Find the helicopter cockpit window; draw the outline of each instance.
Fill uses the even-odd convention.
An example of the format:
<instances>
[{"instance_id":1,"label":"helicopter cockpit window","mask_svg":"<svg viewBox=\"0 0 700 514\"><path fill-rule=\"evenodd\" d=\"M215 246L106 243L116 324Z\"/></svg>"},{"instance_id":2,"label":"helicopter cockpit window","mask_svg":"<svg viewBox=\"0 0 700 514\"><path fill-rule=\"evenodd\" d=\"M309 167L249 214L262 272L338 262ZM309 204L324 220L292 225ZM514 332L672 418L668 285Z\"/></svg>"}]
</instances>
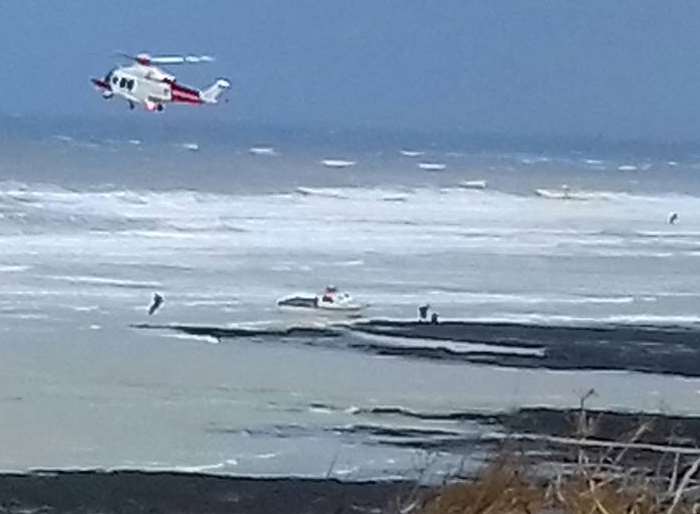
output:
<instances>
[{"instance_id":1,"label":"helicopter cockpit window","mask_svg":"<svg viewBox=\"0 0 700 514\"><path fill-rule=\"evenodd\" d=\"M112 83L116 86L119 80L117 76L113 76L112 81Z\"/></svg>"},{"instance_id":2,"label":"helicopter cockpit window","mask_svg":"<svg viewBox=\"0 0 700 514\"><path fill-rule=\"evenodd\" d=\"M127 80L123 77L120 80L120 84L118 85L122 88L125 88Z\"/></svg>"},{"instance_id":3,"label":"helicopter cockpit window","mask_svg":"<svg viewBox=\"0 0 700 514\"><path fill-rule=\"evenodd\" d=\"M129 91L133 90L134 86L135 83L133 79L131 79L127 81L127 87L129 90Z\"/></svg>"}]
</instances>

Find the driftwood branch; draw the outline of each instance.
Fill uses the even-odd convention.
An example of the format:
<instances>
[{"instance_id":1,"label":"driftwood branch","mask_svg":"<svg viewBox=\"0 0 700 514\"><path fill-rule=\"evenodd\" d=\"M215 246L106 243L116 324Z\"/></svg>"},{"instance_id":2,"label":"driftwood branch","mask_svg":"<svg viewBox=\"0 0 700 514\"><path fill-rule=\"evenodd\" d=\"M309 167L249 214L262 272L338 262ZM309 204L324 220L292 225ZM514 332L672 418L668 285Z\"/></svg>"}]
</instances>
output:
<instances>
[{"instance_id":1,"label":"driftwood branch","mask_svg":"<svg viewBox=\"0 0 700 514\"><path fill-rule=\"evenodd\" d=\"M668 514L673 514L676 507L681 500L686 490L691 479L697 472L700 467L700 458L697 458L692 465L684 475L674 495L674 498L672 503L668 510Z\"/></svg>"},{"instance_id":2,"label":"driftwood branch","mask_svg":"<svg viewBox=\"0 0 700 514\"><path fill-rule=\"evenodd\" d=\"M682 455L700 456L700 448L647 443L630 443L598 439L583 439L555 436L551 436L535 434L507 434L496 432L491 432L483 435L482 440L494 440L539 441L564 446L574 446L582 448L605 448L638 450L655 452L660 453L676 453Z\"/></svg>"}]
</instances>

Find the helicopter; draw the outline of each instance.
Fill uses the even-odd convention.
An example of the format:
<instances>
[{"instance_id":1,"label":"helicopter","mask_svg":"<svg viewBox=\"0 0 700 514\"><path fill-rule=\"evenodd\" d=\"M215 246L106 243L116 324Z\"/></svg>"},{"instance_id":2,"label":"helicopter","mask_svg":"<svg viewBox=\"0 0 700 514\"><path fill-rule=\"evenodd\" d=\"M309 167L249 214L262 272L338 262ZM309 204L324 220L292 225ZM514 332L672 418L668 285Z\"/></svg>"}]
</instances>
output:
<instances>
[{"instance_id":1,"label":"helicopter","mask_svg":"<svg viewBox=\"0 0 700 514\"><path fill-rule=\"evenodd\" d=\"M216 104L223 93L230 88L230 81L220 78L207 88L201 90L180 84L176 80L175 76L162 70L158 65L170 65L195 64L212 62L213 58L209 56L176 55L168 56L152 56L146 53L141 53L135 56L121 53L119 55L131 60L133 64L117 67L108 72L103 79L92 78L91 81L104 99L119 97L127 101L131 110L137 105L143 105L148 112L163 112L166 103L176 103L188 105Z\"/></svg>"}]
</instances>

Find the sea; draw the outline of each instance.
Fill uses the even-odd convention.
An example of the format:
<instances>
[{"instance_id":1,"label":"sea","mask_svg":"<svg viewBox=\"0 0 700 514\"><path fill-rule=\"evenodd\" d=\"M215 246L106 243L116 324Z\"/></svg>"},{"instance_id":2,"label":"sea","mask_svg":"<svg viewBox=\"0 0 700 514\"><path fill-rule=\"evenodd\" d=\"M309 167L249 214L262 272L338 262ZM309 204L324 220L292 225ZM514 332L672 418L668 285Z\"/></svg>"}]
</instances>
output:
<instances>
[{"instance_id":1,"label":"sea","mask_svg":"<svg viewBox=\"0 0 700 514\"><path fill-rule=\"evenodd\" d=\"M700 415L700 379L676 374L632 371L619 366L588 369L548 369L431 358L418 351L399 355L368 351L369 347L438 347L452 353L517 351L462 341L437 341L346 332L339 338L284 334L291 327L331 327L357 321L350 313L279 308L276 300L293 295L315 295L330 283L367 306L361 318L414 321L420 304L428 303L440 319L591 327L624 325L698 328L700 319L700 148L684 146L504 139L454 134L328 128L209 126L204 117L191 127L161 116L156 122L126 112L123 117L53 122L17 117L1 118L0 143L0 470L22 472L40 469L116 469L169 470L243 476L303 476L355 480L405 478L428 472L439 474L484 458L476 444L493 427L455 415L501 413L525 407L576 407L583 392L595 387L594 409ZM173 330L175 326L240 328L242 335L225 338ZM430 449L435 440L475 441L472 452ZM151 317L147 309L155 292L164 297L163 306ZM323 160L347 161L327 167Z\"/></svg>"}]
</instances>

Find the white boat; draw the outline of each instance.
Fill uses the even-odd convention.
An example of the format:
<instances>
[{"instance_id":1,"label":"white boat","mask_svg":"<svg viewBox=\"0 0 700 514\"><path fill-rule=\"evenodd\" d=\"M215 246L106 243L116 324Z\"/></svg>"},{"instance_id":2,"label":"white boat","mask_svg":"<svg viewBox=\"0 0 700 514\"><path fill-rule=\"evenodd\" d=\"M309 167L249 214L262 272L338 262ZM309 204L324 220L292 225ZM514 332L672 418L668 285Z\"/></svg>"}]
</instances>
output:
<instances>
[{"instance_id":1,"label":"white boat","mask_svg":"<svg viewBox=\"0 0 700 514\"><path fill-rule=\"evenodd\" d=\"M338 289L332 286L328 286L322 293L314 296L292 296L280 299L276 302L279 307L286 307L312 309L318 309L330 311L339 311L352 312L362 310L365 306L356 302L348 293L338 291Z\"/></svg>"},{"instance_id":2,"label":"white boat","mask_svg":"<svg viewBox=\"0 0 700 514\"><path fill-rule=\"evenodd\" d=\"M481 190L486 189L487 185L487 181L483 180L466 180L468 181L463 181L459 183L459 188L470 189L474 189Z\"/></svg>"},{"instance_id":3,"label":"white boat","mask_svg":"<svg viewBox=\"0 0 700 514\"><path fill-rule=\"evenodd\" d=\"M424 155L425 152L419 151L402 149L400 152L403 156L414 158L417 157Z\"/></svg>"},{"instance_id":4,"label":"white boat","mask_svg":"<svg viewBox=\"0 0 700 514\"><path fill-rule=\"evenodd\" d=\"M441 163L420 162L418 165L419 168L426 171L442 171L446 169L446 165L442 163Z\"/></svg>"},{"instance_id":5,"label":"white boat","mask_svg":"<svg viewBox=\"0 0 700 514\"><path fill-rule=\"evenodd\" d=\"M200 150L198 143L184 143L182 146L184 149L195 152Z\"/></svg>"},{"instance_id":6,"label":"white boat","mask_svg":"<svg viewBox=\"0 0 700 514\"><path fill-rule=\"evenodd\" d=\"M355 165L356 161L343 160L339 159L325 159L320 162L324 167L339 169L350 167Z\"/></svg>"}]
</instances>

